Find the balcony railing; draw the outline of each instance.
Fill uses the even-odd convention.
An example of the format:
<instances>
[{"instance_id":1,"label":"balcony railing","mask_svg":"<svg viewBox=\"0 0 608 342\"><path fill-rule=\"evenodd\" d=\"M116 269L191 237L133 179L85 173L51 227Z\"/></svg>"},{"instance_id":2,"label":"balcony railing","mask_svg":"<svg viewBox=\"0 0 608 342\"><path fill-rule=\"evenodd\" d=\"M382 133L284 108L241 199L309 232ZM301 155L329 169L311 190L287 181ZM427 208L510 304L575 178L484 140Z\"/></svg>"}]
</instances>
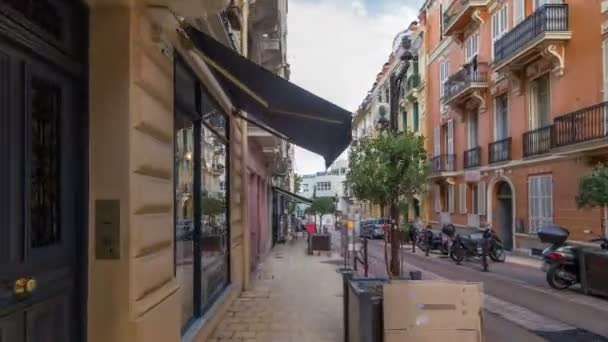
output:
<instances>
[{"instance_id":1,"label":"balcony railing","mask_svg":"<svg viewBox=\"0 0 608 342\"><path fill-rule=\"evenodd\" d=\"M477 70L473 70L472 65L467 65L454 74L450 76L444 86L444 94L443 98L448 101L471 86L475 83L487 83L488 79L487 64L483 63L480 63Z\"/></svg>"},{"instance_id":2,"label":"balcony railing","mask_svg":"<svg viewBox=\"0 0 608 342\"><path fill-rule=\"evenodd\" d=\"M534 12L501 38L494 43L494 63L500 63L522 49L529 43L542 34L549 32L559 32L568 31L569 26L568 19L568 4L546 4Z\"/></svg>"},{"instance_id":3,"label":"balcony railing","mask_svg":"<svg viewBox=\"0 0 608 342\"><path fill-rule=\"evenodd\" d=\"M420 74L416 73L414 74L412 74L407 78L406 89L407 92L411 91L416 88L420 85Z\"/></svg>"},{"instance_id":4,"label":"balcony railing","mask_svg":"<svg viewBox=\"0 0 608 342\"><path fill-rule=\"evenodd\" d=\"M532 156L549 152L553 145L553 125L549 125L547 126L523 133L523 138L524 149L523 153L524 157Z\"/></svg>"},{"instance_id":5,"label":"balcony railing","mask_svg":"<svg viewBox=\"0 0 608 342\"><path fill-rule=\"evenodd\" d=\"M469 168L476 167L481 165L481 147L475 147L464 152L464 168Z\"/></svg>"},{"instance_id":6,"label":"balcony railing","mask_svg":"<svg viewBox=\"0 0 608 342\"><path fill-rule=\"evenodd\" d=\"M435 173L451 171L455 171L455 164L454 162L455 158L455 154L441 154L443 155L436 156L431 159L432 167L432 171Z\"/></svg>"},{"instance_id":7,"label":"balcony railing","mask_svg":"<svg viewBox=\"0 0 608 342\"><path fill-rule=\"evenodd\" d=\"M496 163L511 160L511 143L512 139L510 137L505 139L490 143L488 148L489 154L489 164Z\"/></svg>"},{"instance_id":8,"label":"balcony railing","mask_svg":"<svg viewBox=\"0 0 608 342\"><path fill-rule=\"evenodd\" d=\"M608 102L604 102L599 104L589 107L558 117L554 119L554 146L559 147L574 144L600 138L608 137Z\"/></svg>"},{"instance_id":9,"label":"balcony railing","mask_svg":"<svg viewBox=\"0 0 608 342\"><path fill-rule=\"evenodd\" d=\"M444 26L443 33L445 34L449 34L452 27L458 20L466 11L471 9L476 6L483 6L487 5L488 1L480 0L454 0L444 13L443 16L443 22ZM460 21L462 25L465 22Z\"/></svg>"}]
</instances>

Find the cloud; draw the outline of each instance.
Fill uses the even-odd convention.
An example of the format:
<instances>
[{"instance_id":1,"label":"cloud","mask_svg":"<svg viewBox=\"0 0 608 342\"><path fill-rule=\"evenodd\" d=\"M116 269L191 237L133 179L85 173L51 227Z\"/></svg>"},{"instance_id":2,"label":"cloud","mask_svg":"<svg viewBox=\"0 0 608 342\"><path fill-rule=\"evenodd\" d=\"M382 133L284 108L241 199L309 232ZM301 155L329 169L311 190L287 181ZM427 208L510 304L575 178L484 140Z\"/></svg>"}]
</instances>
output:
<instances>
[{"instance_id":1,"label":"cloud","mask_svg":"<svg viewBox=\"0 0 608 342\"><path fill-rule=\"evenodd\" d=\"M320 96L350 111L355 111L375 80L377 74L390 55L393 37L416 19L420 1L374 0L291 0L289 5L287 47L288 58L292 72L291 81ZM311 173L325 169L322 157L296 147L296 169L298 173ZM313 137L315 132L309 132Z\"/></svg>"}]
</instances>

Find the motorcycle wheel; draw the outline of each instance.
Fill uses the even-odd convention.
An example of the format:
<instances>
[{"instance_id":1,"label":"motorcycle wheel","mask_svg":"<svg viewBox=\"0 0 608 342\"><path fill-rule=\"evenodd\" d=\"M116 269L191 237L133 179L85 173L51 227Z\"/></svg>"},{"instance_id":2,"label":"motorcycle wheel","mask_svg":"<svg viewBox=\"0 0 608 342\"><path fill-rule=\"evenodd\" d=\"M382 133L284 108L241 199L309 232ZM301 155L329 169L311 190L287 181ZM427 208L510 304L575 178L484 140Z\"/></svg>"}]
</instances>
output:
<instances>
[{"instance_id":1,"label":"motorcycle wheel","mask_svg":"<svg viewBox=\"0 0 608 342\"><path fill-rule=\"evenodd\" d=\"M458 247L454 247L456 248L452 248L449 254L450 258L456 262L458 264L460 264L465 258L464 252L462 248Z\"/></svg>"},{"instance_id":2,"label":"motorcycle wheel","mask_svg":"<svg viewBox=\"0 0 608 342\"><path fill-rule=\"evenodd\" d=\"M546 274L546 279L549 285L553 288L559 290L564 290L568 288L573 285L571 281L561 278L559 274L562 270L561 265L554 265L549 268Z\"/></svg>"},{"instance_id":3,"label":"motorcycle wheel","mask_svg":"<svg viewBox=\"0 0 608 342\"><path fill-rule=\"evenodd\" d=\"M504 262L506 258L506 254L504 250L501 246L493 246L490 251L489 255L492 261L497 262Z\"/></svg>"}]
</instances>

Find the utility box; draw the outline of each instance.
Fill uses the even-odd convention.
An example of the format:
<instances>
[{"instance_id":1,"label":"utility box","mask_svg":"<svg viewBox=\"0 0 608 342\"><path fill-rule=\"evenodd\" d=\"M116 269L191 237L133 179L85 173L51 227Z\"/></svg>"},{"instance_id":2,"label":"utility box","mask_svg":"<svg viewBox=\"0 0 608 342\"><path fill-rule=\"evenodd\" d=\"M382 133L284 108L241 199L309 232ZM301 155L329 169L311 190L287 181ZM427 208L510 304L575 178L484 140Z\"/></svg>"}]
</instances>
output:
<instances>
[{"instance_id":1,"label":"utility box","mask_svg":"<svg viewBox=\"0 0 608 342\"><path fill-rule=\"evenodd\" d=\"M474 283L439 281L425 281L421 280L411 281L404 280L402 281L394 281L384 285L383 290L384 303L383 307L384 317L384 332L385 342L408 342L412 341L423 342L482 342L482 332L481 328L482 316L482 297L483 293L482 284Z\"/></svg>"}]
</instances>

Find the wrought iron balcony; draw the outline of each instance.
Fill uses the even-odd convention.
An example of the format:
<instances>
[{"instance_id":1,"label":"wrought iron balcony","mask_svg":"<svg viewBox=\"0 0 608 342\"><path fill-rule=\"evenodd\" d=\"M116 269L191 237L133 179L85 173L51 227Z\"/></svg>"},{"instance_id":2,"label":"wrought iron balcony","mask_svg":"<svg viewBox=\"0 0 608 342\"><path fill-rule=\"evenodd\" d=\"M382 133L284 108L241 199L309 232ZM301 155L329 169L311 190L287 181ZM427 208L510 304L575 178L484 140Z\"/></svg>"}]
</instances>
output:
<instances>
[{"instance_id":1,"label":"wrought iron balcony","mask_svg":"<svg viewBox=\"0 0 608 342\"><path fill-rule=\"evenodd\" d=\"M524 147L523 156L526 157L542 154L549 152L553 145L553 124L530 131L523 133L523 143Z\"/></svg>"},{"instance_id":2,"label":"wrought iron balcony","mask_svg":"<svg viewBox=\"0 0 608 342\"><path fill-rule=\"evenodd\" d=\"M443 101L447 104L454 102L462 102L473 96L483 97L479 93L475 93L475 91L485 89L488 87L488 63L478 63L476 67L471 64L467 64L457 72L449 77L447 81L444 85Z\"/></svg>"},{"instance_id":3,"label":"wrought iron balcony","mask_svg":"<svg viewBox=\"0 0 608 342\"><path fill-rule=\"evenodd\" d=\"M548 49L548 55L552 55L556 57L557 63L563 64L563 58L557 58L560 52L551 42L567 40L571 39L571 32L569 32L568 8L568 4L546 4L538 9L502 37L494 43L494 66L497 72L510 65L519 65L524 63L534 54L540 54L543 49L538 49L541 44Z\"/></svg>"},{"instance_id":4,"label":"wrought iron balcony","mask_svg":"<svg viewBox=\"0 0 608 342\"><path fill-rule=\"evenodd\" d=\"M608 135L608 102L603 102L596 105L589 107L558 117L554 119L554 143L555 147L559 147L597 139L607 137Z\"/></svg>"},{"instance_id":5,"label":"wrought iron balcony","mask_svg":"<svg viewBox=\"0 0 608 342\"><path fill-rule=\"evenodd\" d=\"M481 147L477 147L464 151L464 168L468 168L477 167L481 165Z\"/></svg>"},{"instance_id":6,"label":"wrought iron balcony","mask_svg":"<svg viewBox=\"0 0 608 342\"><path fill-rule=\"evenodd\" d=\"M444 13L443 18L444 25L443 32L444 36L450 36L455 33L462 32L464 29L470 22L472 18L476 18L475 11L485 8L490 1L488 0L454 0Z\"/></svg>"},{"instance_id":7,"label":"wrought iron balcony","mask_svg":"<svg viewBox=\"0 0 608 342\"><path fill-rule=\"evenodd\" d=\"M488 148L489 156L489 163L491 164L511 160L511 144L512 140L510 136L509 138L504 139L494 142L490 143Z\"/></svg>"},{"instance_id":8,"label":"wrought iron balcony","mask_svg":"<svg viewBox=\"0 0 608 342\"><path fill-rule=\"evenodd\" d=\"M431 158L432 168L432 172L435 173L446 172L455 170L455 164L454 162L455 158L455 154L442 154Z\"/></svg>"},{"instance_id":9,"label":"wrought iron balcony","mask_svg":"<svg viewBox=\"0 0 608 342\"><path fill-rule=\"evenodd\" d=\"M420 85L420 75L419 73L416 73L412 74L407 78L406 83L404 89L404 94L403 94L405 98L410 97L410 96L417 97L417 96L413 94L418 90L418 88Z\"/></svg>"}]
</instances>

